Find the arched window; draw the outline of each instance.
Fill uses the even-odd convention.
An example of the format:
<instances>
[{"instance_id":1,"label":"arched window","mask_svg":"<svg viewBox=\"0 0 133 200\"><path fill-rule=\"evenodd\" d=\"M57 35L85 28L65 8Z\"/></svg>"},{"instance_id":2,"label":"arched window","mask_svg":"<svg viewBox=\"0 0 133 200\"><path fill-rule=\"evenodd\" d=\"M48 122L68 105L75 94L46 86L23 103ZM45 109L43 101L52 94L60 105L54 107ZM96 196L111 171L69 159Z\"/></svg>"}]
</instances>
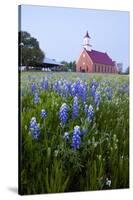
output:
<instances>
[{"instance_id":1,"label":"arched window","mask_svg":"<svg viewBox=\"0 0 133 200\"><path fill-rule=\"evenodd\" d=\"M98 66L96 64L96 72L98 72Z\"/></svg>"},{"instance_id":2,"label":"arched window","mask_svg":"<svg viewBox=\"0 0 133 200\"><path fill-rule=\"evenodd\" d=\"M98 72L100 72L100 64L98 67Z\"/></svg>"},{"instance_id":3,"label":"arched window","mask_svg":"<svg viewBox=\"0 0 133 200\"><path fill-rule=\"evenodd\" d=\"M87 67L87 73L88 71L88 65Z\"/></svg>"},{"instance_id":4,"label":"arched window","mask_svg":"<svg viewBox=\"0 0 133 200\"><path fill-rule=\"evenodd\" d=\"M96 73L96 64L93 66L95 66L94 70Z\"/></svg>"},{"instance_id":5,"label":"arched window","mask_svg":"<svg viewBox=\"0 0 133 200\"><path fill-rule=\"evenodd\" d=\"M80 73L82 70L80 66L80 68Z\"/></svg>"}]
</instances>

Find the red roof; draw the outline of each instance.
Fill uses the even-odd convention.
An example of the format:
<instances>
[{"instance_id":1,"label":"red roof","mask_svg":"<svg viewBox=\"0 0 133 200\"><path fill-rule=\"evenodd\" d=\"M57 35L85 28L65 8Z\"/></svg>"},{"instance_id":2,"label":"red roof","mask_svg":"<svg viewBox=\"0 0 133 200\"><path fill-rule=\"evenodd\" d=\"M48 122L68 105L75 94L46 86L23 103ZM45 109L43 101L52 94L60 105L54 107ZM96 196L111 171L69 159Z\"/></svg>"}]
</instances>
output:
<instances>
[{"instance_id":1,"label":"red roof","mask_svg":"<svg viewBox=\"0 0 133 200\"><path fill-rule=\"evenodd\" d=\"M99 52L100 51L90 50L92 51L87 51L87 52L91 59L94 63L104 64L114 66L115 65L111 58L109 57L107 53Z\"/></svg>"}]
</instances>

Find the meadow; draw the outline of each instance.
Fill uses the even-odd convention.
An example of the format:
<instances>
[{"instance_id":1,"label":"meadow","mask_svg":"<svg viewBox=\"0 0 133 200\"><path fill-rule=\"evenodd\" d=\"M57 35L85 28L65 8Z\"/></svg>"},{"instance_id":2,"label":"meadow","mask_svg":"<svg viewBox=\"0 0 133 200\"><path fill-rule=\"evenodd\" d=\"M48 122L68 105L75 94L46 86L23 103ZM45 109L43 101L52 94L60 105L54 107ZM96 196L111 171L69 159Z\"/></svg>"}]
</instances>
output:
<instances>
[{"instance_id":1,"label":"meadow","mask_svg":"<svg viewBox=\"0 0 133 200\"><path fill-rule=\"evenodd\" d=\"M20 79L20 141L20 182L19 189L21 194L33 194L46 193L66 192L83 191L129 188L129 77L120 75L94 74L64 72L21 72Z\"/></svg>"}]
</instances>

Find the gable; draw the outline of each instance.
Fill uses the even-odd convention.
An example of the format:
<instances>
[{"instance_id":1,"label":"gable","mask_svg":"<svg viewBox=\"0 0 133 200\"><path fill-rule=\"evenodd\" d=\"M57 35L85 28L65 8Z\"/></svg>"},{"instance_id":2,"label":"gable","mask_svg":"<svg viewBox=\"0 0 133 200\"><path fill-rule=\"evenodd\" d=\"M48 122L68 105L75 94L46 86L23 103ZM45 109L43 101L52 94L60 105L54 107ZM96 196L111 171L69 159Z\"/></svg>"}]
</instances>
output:
<instances>
[{"instance_id":1,"label":"gable","mask_svg":"<svg viewBox=\"0 0 133 200\"><path fill-rule=\"evenodd\" d=\"M90 61L92 65L93 63L93 62L91 58L85 49L83 49L83 50L80 54L80 55L76 62L77 63L83 60L84 58L84 54L87 59L88 61L89 59L89 63Z\"/></svg>"}]
</instances>

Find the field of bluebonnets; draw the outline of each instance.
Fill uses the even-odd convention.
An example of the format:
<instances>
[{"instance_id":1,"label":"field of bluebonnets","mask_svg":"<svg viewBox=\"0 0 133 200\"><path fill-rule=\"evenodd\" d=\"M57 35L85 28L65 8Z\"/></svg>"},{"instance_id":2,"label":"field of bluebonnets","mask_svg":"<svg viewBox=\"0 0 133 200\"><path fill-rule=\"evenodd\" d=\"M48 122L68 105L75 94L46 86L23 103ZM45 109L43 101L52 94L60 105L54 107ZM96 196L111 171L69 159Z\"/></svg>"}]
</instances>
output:
<instances>
[{"instance_id":1,"label":"field of bluebonnets","mask_svg":"<svg viewBox=\"0 0 133 200\"><path fill-rule=\"evenodd\" d=\"M22 143L21 148L22 152L20 170L20 189L22 194L50 193L79 191L100 190L122 188L129 188L129 83L128 76L116 75L99 75L80 73L72 73L32 72L21 72L21 104L20 108L21 122L20 133L22 137Z\"/></svg>"}]
</instances>

